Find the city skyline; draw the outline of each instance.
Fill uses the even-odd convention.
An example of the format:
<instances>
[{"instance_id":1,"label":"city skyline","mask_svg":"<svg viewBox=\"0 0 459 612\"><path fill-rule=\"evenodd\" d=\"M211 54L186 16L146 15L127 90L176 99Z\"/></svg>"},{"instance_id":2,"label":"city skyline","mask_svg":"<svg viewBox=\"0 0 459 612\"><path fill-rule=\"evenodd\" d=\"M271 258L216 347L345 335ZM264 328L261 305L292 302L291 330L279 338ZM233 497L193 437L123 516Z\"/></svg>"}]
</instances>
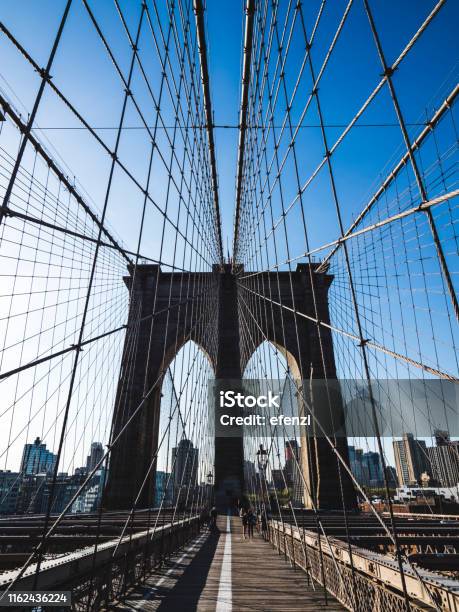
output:
<instances>
[{"instance_id":1,"label":"city skyline","mask_svg":"<svg viewBox=\"0 0 459 612\"><path fill-rule=\"evenodd\" d=\"M18 471L0 470L0 514L46 513L48 506L48 500L53 481L56 462L56 455L48 449L46 443L38 437L33 442L24 445L22 460ZM85 466L75 468L72 474L65 472L58 472L56 476L55 491L55 498L51 508L51 512L60 512L79 488L88 475L96 466L103 452L101 443L93 442L90 447ZM76 500L70 509L71 513L91 512L96 510L100 502L106 475L102 465L94 474L85 490Z\"/></svg>"}]
</instances>

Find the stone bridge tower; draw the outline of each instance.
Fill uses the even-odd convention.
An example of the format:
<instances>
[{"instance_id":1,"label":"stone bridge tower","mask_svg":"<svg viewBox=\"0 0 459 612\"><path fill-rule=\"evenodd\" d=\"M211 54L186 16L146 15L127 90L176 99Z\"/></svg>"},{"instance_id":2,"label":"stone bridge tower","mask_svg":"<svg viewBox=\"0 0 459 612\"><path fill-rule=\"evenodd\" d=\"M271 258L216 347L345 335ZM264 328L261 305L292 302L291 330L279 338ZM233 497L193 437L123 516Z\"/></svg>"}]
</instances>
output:
<instances>
[{"instance_id":1,"label":"stone bridge tower","mask_svg":"<svg viewBox=\"0 0 459 612\"><path fill-rule=\"evenodd\" d=\"M195 341L210 359L217 380L240 381L250 355L241 344L239 313L248 308L257 322L255 329L265 330L265 335L253 332L252 349L265 340L272 342L286 356L288 364L298 377L312 370L314 378L323 378L324 372L316 324L290 311L293 287L295 306L299 312L314 315L309 269L306 264L300 264L292 274L264 272L258 275L259 291L252 292L237 280L242 270L234 274L230 265L216 266L211 273L162 272L158 265L140 265L125 278L126 287L132 289L130 311L112 426L112 439L118 436L129 421L112 451L103 504L105 508L116 510L131 508L158 446L158 440L162 376L181 347L189 340ZM342 503L337 481L336 458L328 443L321 437L310 453L311 441L305 439L302 444L302 469L311 491L322 508L340 508ZM243 440L241 436L215 437L215 484L217 500L223 501L241 495L243 488ZM320 319L328 322L327 291L333 277L313 271ZM336 376L330 332L325 328L321 336L328 378ZM150 478L138 502L138 507L148 507L153 499L154 478ZM349 478L343 475L347 507L355 505L355 498ZM347 447L345 439L340 439L339 449L347 461ZM273 306L267 307L260 295L268 296ZM317 473L320 473L320 495L314 494L318 486ZM245 294L238 302L238 291ZM141 401L143 407L134 414ZM185 300L187 295L195 296L190 300ZM312 501L306 496L306 506ZM288 307L282 309L276 303Z\"/></svg>"}]
</instances>

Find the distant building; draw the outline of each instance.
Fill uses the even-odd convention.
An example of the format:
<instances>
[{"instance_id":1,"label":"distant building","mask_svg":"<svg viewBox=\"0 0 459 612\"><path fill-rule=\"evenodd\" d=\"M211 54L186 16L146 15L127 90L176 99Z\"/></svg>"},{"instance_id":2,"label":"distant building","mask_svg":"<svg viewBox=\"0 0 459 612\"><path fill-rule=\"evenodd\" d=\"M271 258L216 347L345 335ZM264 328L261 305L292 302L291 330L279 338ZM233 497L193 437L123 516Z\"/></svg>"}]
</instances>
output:
<instances>
[{"instance_id":1,"label":"distant building","mask_svg":"<svg viewBox=\"0 0 459 612\"><path fill-rule=\"evenodd\" d=\"M449 441L449 436L446 438L438 438L436 435L437 446L427 448L428 457L430 465L427 469L433 480L438 483L441 487L455 487L459 482L459 443Z\"/></svg>"},{"instance_id":2,"label":"distant building","mask_svg":"<svg viewBox=\"0 0 459 612\"><path fill-rule=\"evenodd\" d=\"M455 487L459 482L459 442L450 440L449 432L445 430L436 430L434 434L436 446L427 448L424 441L415 439L412 434L404 434L402 441L393 441L397 469L397 473L400 486L421 484L421 477L424 472L429 476L429 486L444 487Z\"/></svg>"},{"instance_id":3,"label":"distant building","mask_svg":"<svg viewBox=\"0 0 459 612\"><path fill-rule=\"evenodd\" d=\"M349 465L352 472L354 476L359 484L363 484L363 470L362 472L363 465L362 458L363 454L363 450L355 447L351 445L348 446L349 460Z\"/></svg>"},{"instance_id":4,"label":"distant building","mask_svg":"<svg viewBox=\"0 0 459 612\"><path fill-rule=\"evenodd\" d=\"M51 513L61 513L76 494L87 477L88 471L96 466L102 455L103 449L101 443L92 443L86 467L76 468L73 476L63 472L58 473L54 487L53 486L53 474L56 463L56 456L48 450L39 437L32 443L24 446L20 473L14 473L0 471L0 514L32 514L45 513L48 509L51 493L53 493ZM98 470L70 508L70 512L91 512L97 509L100 499L105 479L104 470Z\"/></svg>"},{"instance_id":5,"label":"distant building","mask_svg":"<svg viewBox=\"0 0 459 612\"><path fill-rule=\"evenodd\" d=\"M51 513L61 513L87 477L83 474L79 474L70 476L66 473L59 473L56 479L54 490L52 485L53 479L52 475L45 473L38 473L40 474L21 475L17 499L17 508L16 512L19 514L39 514L47 512L50 501L51 490L53 490L53 501L51 507ZM75 512L74 503L70 511Z\"/></svg>"},{"instance_id":6,"label":"distant building","mask_svg":"<svg viewBox=\"0 0 459 612\"><path fill-rule=\"evenodd\" d=\"M91 472L96 466L102 458L104 454L102 443L98 442L92 442L89 455L87 456L86 467L88 472Z\"/></svg>"},{"instance_id":7,"label":"distant building","mask_svg":"<svg viewBox=\"0 0 459 612\"><path fill-rule=\"evenodd\" d=\"M379 453L371 451L362 454L362 459L364 485L370 487L378 488L384 486L384 478L381 459Z\"/></svg>"},{"instance_id":8,"label":"distant building","mask_svg":"<svg viewBox=\"0 0 459 612\"><path fill-rule=\"evenodd\" d=\"M90 481L86 486L84 490L78 497L71 508L71 512L87 512L85 513L94 512L98 509L104 486L106 474L104 468L96 471ZM76 472L69 483L69 488L67 492L70 494L68 499L75 494L82 482L79 477L87 475L85 474L78 474ZM79 487L75 490L73 488L76 484Z\"/></svg>"},{"instance_id":9,"label":"distant building","mask_svg":"<svg viewBox=\"0 0 459 612\"><path fill-rule=\"evenodd\" d=\"M171 474L167 472L161 471L156 471L155 480L155 493L154 506L159 507L162 503L164 507L170 506L173 502L173 480Z\"/></svg>"},{"instance_id":10,"label":"distant building","mask_svg":"<svg viewBox=\"0 0 459 612\"><path fill-rule=\"evenodd\" d=\"M412 433L404 433L402 440L394 440L393 445L398 481L400 486L417 484L420 480L421 474L426 471L431 472L428 466L426 441L415 439Z\"/></svg>"},{"instance_id":11,"label":"distant building","mask_svg":"<svg viewBox=\"0 0 459 612\"><path fill-rule=\"evenodd\" d=\"M48 477L46 473L42 473L38 474L21 474L20 487L19 486L17 506L16 512L19 514L34 514L42 512L44 491L45 491L46 483Z\"/></svg>"},{"instance_id":12,"label":"distant building","mask_svg":"<svg viewBox=\"0 0 459 612\"><path fill-rule=\"evenodd\" d=\"M74 473L76 475L86 475L88 474L88 470L87 467L76 467Z\"/></svg>"},{"instance_id":13,"label":"distant building","mask_svg":"<svg viewBox=\"0 0 459 612\"><path fill-rule=\"evenodd\" d=\"M386 467L386 476L389 488L394 488L398 486L398 484L397 473L395 467L389 465L387 466Z\"/></svg>"},{"instance_id":14,"label":"distant building","mask_svg":"<svg viewBox=\"0 0 459 612\"><path fill-rule=\"evenodd\" d=\"M369 487L378 488L384 486L384 479L381 459L379 453L371 451L364 453L363 450L350 445L349 448L349 464L352 472L359 484Z\"/></svg>"},{"instance_id":15,"label":"distant building","mask_svg":"<svg viewBox=\"0 0 459 612\"><path fill-rule=\"evenodd\" d=\"M177 446L172 449L172 464L173 468L172 475L174 491L176 496L183 495L186 499L186 490L191 489L197 485L198 461L198 449L194 447L192 442L187 439L182 439Z\"/></svg>"},{"instance_id":16,"label":"distant building","mask_svg":"<svg viewBox=\"0 0 459 612\"><path fill-rule=\"evenodd\" d=\"M84 480L84 476L72 477L65 473L58 474L54 488L51 509L51 513L60 513L68 503L73 495L78 489L80 485ZM42 488L43 488L41 499L41 507L37 507L35 512L44 513L47 511L50 499L52 488L52 478L47 477Z\"/></svg>"},{"instance_id":17,"label":"distant building","mask_svg":"<svg viewBox=\"0 0 459 612\"><path fill-rule=\"evenodd\" d=\"M30 475L44 473L51 474L54 469L56 461L56 456L51 451L47 450L46 445L37 437L33 444L25 444L23 452L20 471L22 475Z\"/></svg>"},{"instance_id":18,"label":"distant building","mask_svg":"<svg viewBox=\"0 0 459 612\"><path fill-rule=\"evenodd\" d=\"M9 470L0 470L0 514L13 514L17 512L18 499L21 477L20 473L16 472L12 472Z\"/></svg>"},{"instance_id":19,"label":"distant building","mask_svg":"<svg viewBox=\"0 0 459 612\"><path fill-rule=\"evenodd\" d=\"M452 487L430 487L426 488L420 487L411 487L405 486L396 488L396 494L393 501L400 502L406 502L416 500L422 501L430 497L441 497L448 500L459 502L459 486L457 485Z\"/></svg>"}]
</instances>

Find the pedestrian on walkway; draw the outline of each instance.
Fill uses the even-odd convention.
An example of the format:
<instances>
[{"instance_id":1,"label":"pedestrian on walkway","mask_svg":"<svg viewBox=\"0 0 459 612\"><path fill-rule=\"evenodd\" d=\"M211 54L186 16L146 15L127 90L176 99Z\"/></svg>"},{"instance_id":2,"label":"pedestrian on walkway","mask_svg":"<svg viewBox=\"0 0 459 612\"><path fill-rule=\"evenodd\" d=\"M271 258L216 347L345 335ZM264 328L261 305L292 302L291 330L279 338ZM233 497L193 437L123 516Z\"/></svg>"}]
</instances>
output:
<instances>
[{"instance_id":1,"label":"pedestrian on walkway","mask_svg":"<svg viewBox=\"0 0 459 612\"><path fill-rule=\"evenodd\" d=\"M218 512L215 506L213 506L210 512L210 529L211 531L215 531L216 529L216 524L217 520Z\"/></svg>"},{"instance_id":2,"label":"pedestrian on walkway","mask_svg":"<svg viewBox=\"0 0 459 612\"><path fill-rule=\"evenodd\" d=\"M249 508L248 512L247 513L247 530L249 539L252 539L254 534L254 527L257 521L257 519L255 513L254 513L252 508Z\"/></svg>"},{"instance_id":3,"label":"pedestrian on walkway","mask_svg":"<svg viewBox=\"0 0 459 612\"><path fill-rule=\"evenodd\" d=\"M244 538L245 540L248 535L248 514L246 510L242 507L240 510L240 515L242 523L242 530L243 540Z\"/></svg>"}]
</instances>

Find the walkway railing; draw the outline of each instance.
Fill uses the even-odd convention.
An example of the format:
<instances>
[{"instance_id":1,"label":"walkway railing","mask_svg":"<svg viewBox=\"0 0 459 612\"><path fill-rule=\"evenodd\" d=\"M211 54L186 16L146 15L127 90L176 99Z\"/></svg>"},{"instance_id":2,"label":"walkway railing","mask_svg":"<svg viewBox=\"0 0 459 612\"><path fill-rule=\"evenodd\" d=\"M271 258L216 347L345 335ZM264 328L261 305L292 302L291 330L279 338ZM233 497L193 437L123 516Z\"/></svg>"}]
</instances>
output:
<instances>
[{"instance_id":1,"label":"walkway railing","mask_svg":"<svg viewBox=\"0 0 459 612\"><path fill-rule=\"evenodd\" d=\"M170 555L181 547L200 531L201 525L199 515L149 530L129 535L100 544L96 550L91 546L57 559L43 561L40 569L39 590L72 591L72 610L101 610L113 603L121 600L130 588L141 582ZM31 564L24 576L14 586L14 590L29 590L33 588L35 573L35 565ZM0 576L0 590L4 591L13 580L17 572L11 571Z\"/></svg>"},{"instance_id":2,"label":"walkway railing","mask_svg":"<svg viewBox=\"0 0 459 612\"><path fill-rule=\"evenodd\" d=\"M387 556L363 549L352 545L352 564L348 544L329 536L328 539L309 530L302 530L296 527L273 519L269 525L269 538L274 547L288 559L295 568L301 568L310 575L315 582L323 586L331 594L350 610L361 612L370 610L384 612L388 610L392 612L404 612L406 608L402 590L401 578L396 561ZM459 592L457 588L457 582L420 568L415 571L404 563L404 569L411 610L445 610L457 612L459 608Z\"/></svg>"}]
</instances>

